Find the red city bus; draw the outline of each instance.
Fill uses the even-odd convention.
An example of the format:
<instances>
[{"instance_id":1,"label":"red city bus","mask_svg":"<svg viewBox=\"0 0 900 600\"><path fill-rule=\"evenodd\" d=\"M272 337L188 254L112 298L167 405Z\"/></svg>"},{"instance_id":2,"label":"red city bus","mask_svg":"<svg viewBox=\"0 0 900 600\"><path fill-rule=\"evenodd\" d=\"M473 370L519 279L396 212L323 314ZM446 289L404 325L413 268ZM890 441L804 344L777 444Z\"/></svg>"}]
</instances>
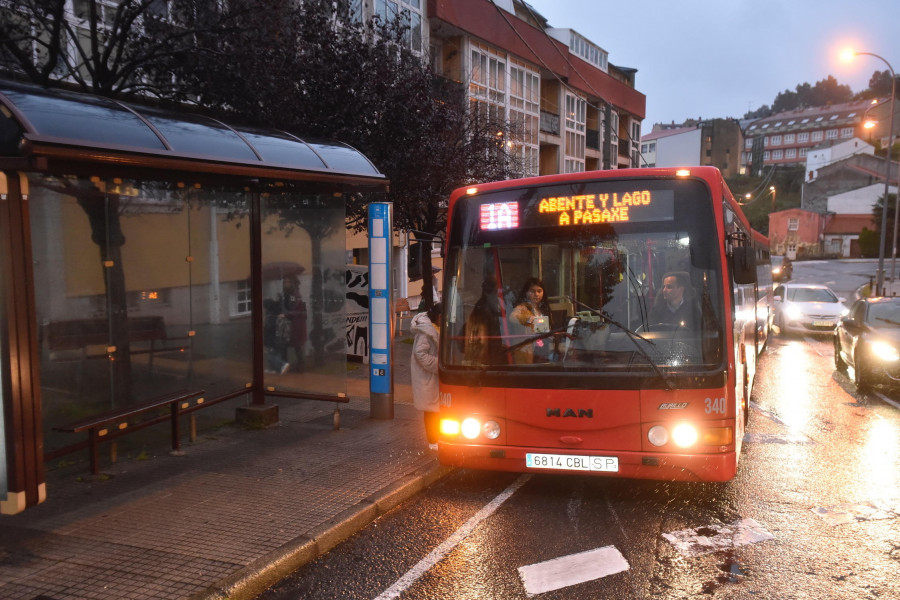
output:
<instances>
[{"instance_id":1,"label":"red city bus","mask_svg":"<svg viewBox=\"0 0 900 600\"><path fill-rule=\"evenodd\" d=\"M758 355L768 333L768 309L758 296L757 273L768 269L767 241L752 229L717 169L708 166L685 169L628 169L556 175L492 183L457 190L450 196L439 364L441 393L439 459L442 464L482 469L527 472L562 472L665 480L728 481L735 475L748 413L748 403ZM543 290L545 302L535 302L535 286Z\"/></svg>"}]
</instances>

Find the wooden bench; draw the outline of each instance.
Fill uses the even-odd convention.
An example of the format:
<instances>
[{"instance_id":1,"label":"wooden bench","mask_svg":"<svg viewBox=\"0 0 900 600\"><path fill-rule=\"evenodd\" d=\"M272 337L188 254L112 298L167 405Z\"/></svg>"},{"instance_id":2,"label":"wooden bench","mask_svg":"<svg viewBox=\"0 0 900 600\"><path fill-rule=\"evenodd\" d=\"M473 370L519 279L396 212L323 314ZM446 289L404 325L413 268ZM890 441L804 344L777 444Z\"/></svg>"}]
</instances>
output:
<instances>
[{"instance_id":1,"label":"wooden bench","mask_svg":"<svg viewBox=\"0 0 900 600\"><path fill-rule=\"evenodd\" d=\"M57 361L79 361L80 365L77 377L77 388L81 389L85 359L109 358L115 355L116 348L110 345L109 322L107 318L84 318L50 322L43 326L41 333L46 342L50 360ZM138 316L128 318L128 338L130 343L149 343L147 347L130 349L130 355L149 354L149 372L153 372L155 354L165 352L183 352L187 346L179 345L167 346L167 342L185 340L189 337L173 338L168 337L163 316Z\"/></svg>"},{"instance_id":2,"label":"wooden bench","mask_svg":"<svg viewBox=\"0 0 900 600\"><path fill-rule=\"evenodd\" d=\"M165 420L163 417L149 418L144 421L133 421L139 416L168 406L171 423L172 451L180 452L180 435L179 418L182 412L190 407L193 398L195 405L202 404L204 400L201 396L205 390L178 390L141 403L109 411L66 425L54 427L55 431L74 433L87 432L90 452L90 468L93 475L99 475L99 443Z\"/></svg>"}]
</instances>

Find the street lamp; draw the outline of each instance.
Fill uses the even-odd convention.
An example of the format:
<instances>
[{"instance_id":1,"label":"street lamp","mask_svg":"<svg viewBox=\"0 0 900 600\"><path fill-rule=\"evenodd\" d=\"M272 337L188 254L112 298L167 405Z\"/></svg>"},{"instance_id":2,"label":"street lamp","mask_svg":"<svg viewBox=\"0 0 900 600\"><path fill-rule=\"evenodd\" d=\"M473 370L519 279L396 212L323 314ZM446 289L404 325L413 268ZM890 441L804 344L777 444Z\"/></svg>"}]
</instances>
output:
<instances>
[{"instance_id":1,"label":"street lamp","mask_svg":"<svg viewBox=\"0 0 900 600\"><path fill-rule=\"evenodd\" d=\"M771 212L774 212L775 210L776 190L775 186L770 186L770 188L769 188L772 193L772 208Z\"/></svg>"},{"instance_id":2,"label":"street lamp","mask_svg":"<svg viewBox=\"0 0 900 600\"><path fill-rule=\"evenodd\" d=\"M882 212L878 267L876 278L876 295L884 295L884 269L885 247L887 220L887 207L889 190L890 170L893 141L893 124L895 108L895 73L890 63L882 57L874 53L853 51L849 48L841 53L842 59L848 62L857 56L865 55L877 58L886 64L891 74L891 94L887 152L885 162L885 174L884 197ZM896 248L896 233L894 245Z\"/></svg>"}]
</instances>

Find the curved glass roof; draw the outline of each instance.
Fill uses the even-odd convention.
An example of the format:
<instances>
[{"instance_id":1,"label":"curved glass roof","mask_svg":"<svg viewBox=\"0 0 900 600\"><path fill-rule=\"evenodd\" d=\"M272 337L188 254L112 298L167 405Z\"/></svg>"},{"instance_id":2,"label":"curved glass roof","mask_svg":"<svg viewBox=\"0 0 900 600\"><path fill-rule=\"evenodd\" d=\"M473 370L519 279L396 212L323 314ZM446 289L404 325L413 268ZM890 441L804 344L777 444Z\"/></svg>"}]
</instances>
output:
<instances>
[{"instance_id":1,"label":"curved glass roof","mask_svg":"<svg viewBox=\"0 0 900 600\"><path fill-rule=\"evenodd\" d=\"M34 144L62 145L185 159L234 163L251 167L285 169L378 178L384 177L365 156L347 144L302 139L282 131L234 127L205 116L150 107L84 94L0 80L0 109L0 140L11 141L14 135ZM17 145L15 150L0 145L0 155L19 156L28 151Z\"/></svg>"}]
</instances>

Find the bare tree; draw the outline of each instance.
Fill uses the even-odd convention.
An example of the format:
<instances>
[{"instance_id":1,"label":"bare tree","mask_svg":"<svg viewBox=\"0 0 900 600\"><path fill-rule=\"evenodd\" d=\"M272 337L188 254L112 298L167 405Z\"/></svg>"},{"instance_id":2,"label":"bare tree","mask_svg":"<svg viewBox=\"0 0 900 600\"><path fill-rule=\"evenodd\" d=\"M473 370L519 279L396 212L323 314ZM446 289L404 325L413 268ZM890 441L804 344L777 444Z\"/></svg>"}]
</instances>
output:
<instances>
[{"instance_id":1,"label":"bare tree","mask_svg":"<svg viewBox=\"0 0 900 600\"><path fill-rule=\"evenodd\" d=\"M201 37L226 35L234 32L236 16L244 9L230 10L221 8L226 4L200 0L124 0L114 3L91 0L75 0L72 13L66 11L67 0L0 0L0 70L9 75L18 75L40 84L65 83L85 91L108 97L135 95L181 100L189 99L190 91L179 77L183 64L203 49L197 42Z\"/></svg>"}]
</instances>

